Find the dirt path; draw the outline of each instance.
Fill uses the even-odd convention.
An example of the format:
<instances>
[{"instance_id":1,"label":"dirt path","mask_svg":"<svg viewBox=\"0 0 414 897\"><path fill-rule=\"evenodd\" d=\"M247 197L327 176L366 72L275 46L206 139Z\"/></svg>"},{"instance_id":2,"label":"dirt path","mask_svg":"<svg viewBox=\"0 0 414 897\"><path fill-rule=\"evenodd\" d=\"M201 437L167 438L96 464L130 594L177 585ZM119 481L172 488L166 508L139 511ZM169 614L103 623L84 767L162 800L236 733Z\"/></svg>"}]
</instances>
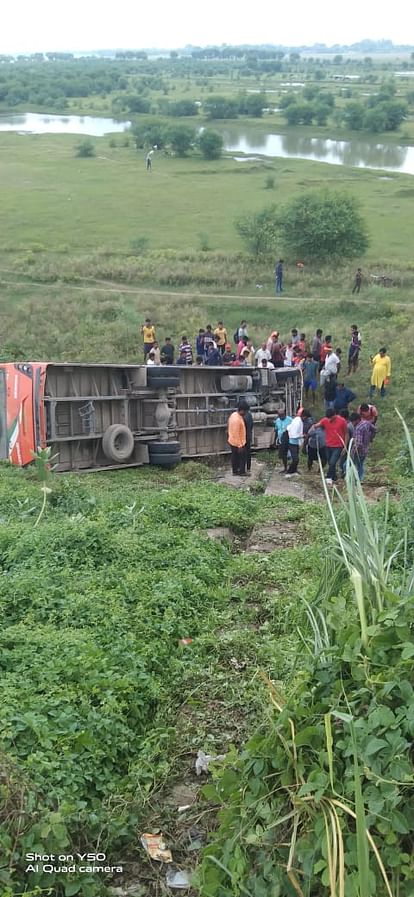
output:
<instances>
[{"instance_id":1,"label":"dirt path","mask_svg":"<svg viewBox=\"0 0 414 897\"><path fill-rule=\"evenodd\" d=\"M338 297L323 298L286 296L280 297L258 293L251 295L243 295L228 293L204 293L196 290L176 291L134 286L127 286L110 281L94 280L90 282L76 283L69 283L59 280L52 283L39 282L32 280L22 280L4 279L0 269L0 286L11 286L18 288L38 287L47 290L64 288L79 291L140 295L169 298L211 300L232 300L240 302L260 300L260 304L279 305L283 303L304 303L308 302L330 304L341 301ZM358 303L365 305L378 305L377 297L370 299L362 299L358 296ZM412 303L394 301L390 297L390 303L399 308L412 308Z\"/></svg>"}]
</instances>

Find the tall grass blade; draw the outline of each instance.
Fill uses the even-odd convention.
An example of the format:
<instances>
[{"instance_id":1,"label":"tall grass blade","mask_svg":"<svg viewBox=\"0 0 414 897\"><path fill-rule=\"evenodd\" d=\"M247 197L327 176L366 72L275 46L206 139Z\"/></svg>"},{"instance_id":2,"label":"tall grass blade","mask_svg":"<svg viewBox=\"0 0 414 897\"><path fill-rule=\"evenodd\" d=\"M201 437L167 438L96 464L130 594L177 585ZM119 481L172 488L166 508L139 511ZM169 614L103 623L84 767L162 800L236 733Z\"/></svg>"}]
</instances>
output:
<instances>
[{"instance_id":1,"label":"tall grass blade","mask_svg":"<svg viewBox=\"0 0 414 897\"><path fill-rule=\"evenodd\" d=\"M325 730L328 759L329 772L331 787L333 792L335 792L334 784L333 763L333 739L332 734L331 715L330 711L324 715Z\"/></svg>"},{"instance_id":2,"label":"tall grass blade","mask_svg":"<svg viewBox=\"0 0 414 897\"><path fill-rule=\"evenodd\" d=\"M407 425L399 410L395 406L395 410L402 423L409 452L410 456L411 464L414 473L414 447L411 435Z\"/></svg>"}]
</instances>

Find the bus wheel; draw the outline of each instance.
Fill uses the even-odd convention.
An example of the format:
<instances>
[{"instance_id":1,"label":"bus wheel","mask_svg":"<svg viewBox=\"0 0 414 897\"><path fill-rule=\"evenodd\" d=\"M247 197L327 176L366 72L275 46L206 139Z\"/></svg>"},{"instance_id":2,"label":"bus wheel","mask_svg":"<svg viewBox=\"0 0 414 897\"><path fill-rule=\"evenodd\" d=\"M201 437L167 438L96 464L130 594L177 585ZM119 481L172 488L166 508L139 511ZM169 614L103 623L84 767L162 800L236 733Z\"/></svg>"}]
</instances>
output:
<instances>
[{"instance_id":1,"label":"bus wheel","mask_svg":"<svg viewBox=\"0 0 414 897\"><path fill-rule=\"evenodd\" d=\"M102 445L103 451L107 459L116 462L123 462L129 459L134 449L134 439L133 434L127 426L120 424L113 424L107 428L102 438Z\"/></svg>"}]
</instances>

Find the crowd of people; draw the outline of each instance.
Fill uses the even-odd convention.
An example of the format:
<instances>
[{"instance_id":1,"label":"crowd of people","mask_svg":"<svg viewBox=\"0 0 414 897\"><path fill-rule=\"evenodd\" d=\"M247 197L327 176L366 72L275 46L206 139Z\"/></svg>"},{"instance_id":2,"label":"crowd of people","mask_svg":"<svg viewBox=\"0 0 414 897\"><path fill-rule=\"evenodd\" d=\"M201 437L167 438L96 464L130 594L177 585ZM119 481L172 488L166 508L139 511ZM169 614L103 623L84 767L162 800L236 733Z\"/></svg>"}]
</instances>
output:
<instances>
[{"instance_id":1,"label":"crowd of people","mask_svg":"<svg viewBox=\"0 0 414 897\"><path fill-rule=\"evenodd\" d=\"M141 329L144 343L144 358L147 365L200 365L267 368L296 367L302 372L304 404L316 405L318 390L322 393L325 414L318 419L302 404L293 418L280 411L275 422L275 443L282 465L281 472L288 477L297 476L301 447L306 456L309 471L318 459L326 470L327 484L335 483L339 475L345 475L347 461L350 456L356 466L360 480L364 479L364 465L376 432L378 409L371 403L362 402L352 411L349 407L357 398L356 394L343 380L344 364L341 347L334 347L332 337L318 328L312 338L293 327L287 340L283 340L275 329L256 351L249 337L247 320L241 321L230 342L223 322L219 321L214 329L210 324L200 329L194 341L195 347L183 334L177 353L171 338L167 337L161 347L157 341L155 327L147 318ZM249 475L254 421L246 400L241 400L237 410L229 417L228 434L233 474L239 476ZM391 373L391 360L385 347L381 347L376 355L370 358L372 369L369 396L371 402L377 391L381 397L385 396ZM358 325L352 323L345 366L348 377L358 370L362 341Z\"/></svg>"}]
</instances>

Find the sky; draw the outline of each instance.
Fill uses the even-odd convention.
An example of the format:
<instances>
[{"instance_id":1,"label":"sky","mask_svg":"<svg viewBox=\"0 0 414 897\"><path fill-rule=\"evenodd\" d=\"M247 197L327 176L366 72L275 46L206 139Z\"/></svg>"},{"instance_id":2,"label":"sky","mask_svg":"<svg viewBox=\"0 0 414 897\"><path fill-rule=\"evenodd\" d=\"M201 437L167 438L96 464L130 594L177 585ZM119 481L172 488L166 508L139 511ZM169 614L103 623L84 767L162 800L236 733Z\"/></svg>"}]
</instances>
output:
<instances>
[{"instance_id":1,"label":"sky","mask_svg":"<svg viewBox=\"0 0 414 897\"><path fill-rule=\"evenodd\" d=\"M77 51L116 48L178 48L190 44L203 46L210 44L274 43L289 46L318 43L353 43L365 38L391 40L397 44L414 44L414 4L408 0L393 0L392 5L382 0L343 0L343 7L331 0L298 0L294 3L278 3L273 0L262 0L257 6L250 0L209 0L205 3L195 0L119 0L115 3L108 0L17 0L11 0L3 11L0 44L0 53L23 53L47 51Z\"/></svg>"}]
</instances>

